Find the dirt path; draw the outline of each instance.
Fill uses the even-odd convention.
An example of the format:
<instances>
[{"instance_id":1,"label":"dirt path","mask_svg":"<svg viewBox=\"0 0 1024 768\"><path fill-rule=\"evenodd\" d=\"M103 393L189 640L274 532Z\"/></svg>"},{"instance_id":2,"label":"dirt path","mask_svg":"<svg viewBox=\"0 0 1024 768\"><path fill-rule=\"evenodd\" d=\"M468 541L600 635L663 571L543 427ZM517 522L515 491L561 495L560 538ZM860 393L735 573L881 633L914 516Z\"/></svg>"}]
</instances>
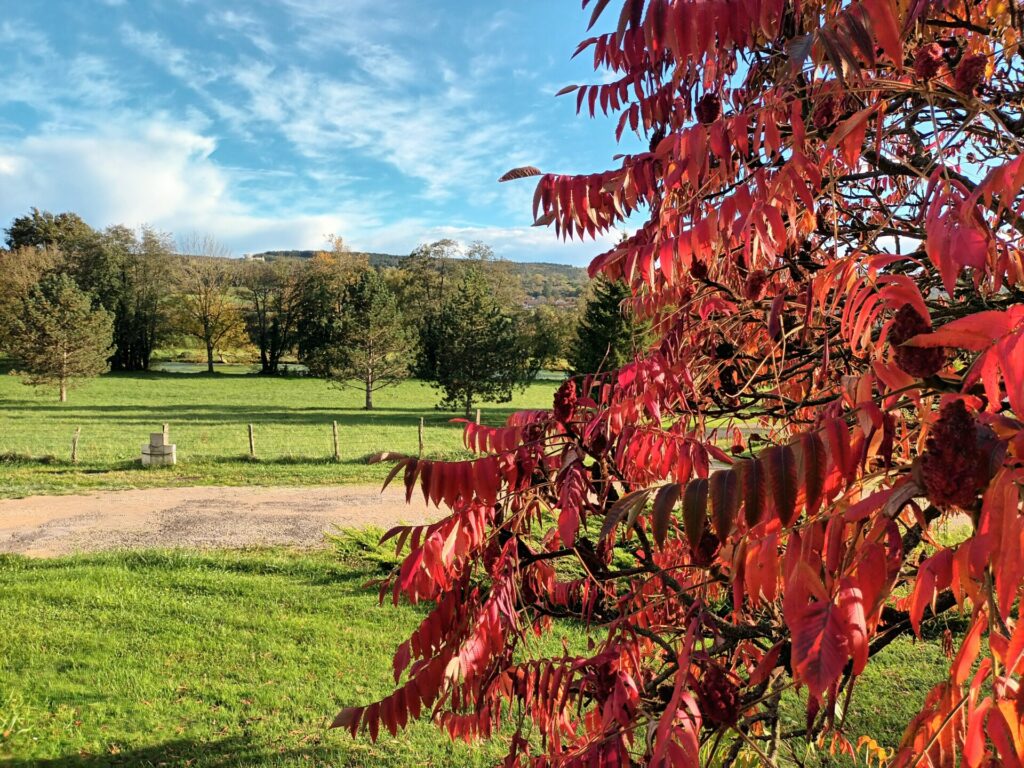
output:
<instances>
[{"instance_id":1,"label":"dirt path","mask_svg":"<svg viewBox=\"0 0 1024 768\"><path fill-rule=\"evenodd\" d=\"M421 494L414 495L412 506L405 503L404 490L394 485L382 494L378 486L343 486L335 487L194 487L113 491L71 496L40 496L0 501L0 552L45 557L99 550L181 547L204 548L234 548L259 545L324 546L324 532L335 527L390 527L399 523L421 523L437 517L438 513L423 506Z\"/></svg>"}]
</instances>

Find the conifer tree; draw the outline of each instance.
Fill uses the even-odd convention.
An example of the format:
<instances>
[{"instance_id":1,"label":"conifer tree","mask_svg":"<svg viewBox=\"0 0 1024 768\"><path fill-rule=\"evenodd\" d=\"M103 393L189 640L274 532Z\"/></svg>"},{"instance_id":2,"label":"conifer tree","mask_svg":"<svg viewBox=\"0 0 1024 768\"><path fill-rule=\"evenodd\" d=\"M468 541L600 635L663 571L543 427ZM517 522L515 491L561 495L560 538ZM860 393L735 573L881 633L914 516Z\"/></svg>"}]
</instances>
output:
<instances>
[{"instance_id":1,"label":"conifer tree","mask_svg":"<svg viewBox=\"0 0 1024 768\"><path fill-rule=\"evenodd\" d=\"M328 378L340 386L357 386L365 392L365 410L373 409L373 392L399 383L408 376L413 354L413 342L395 296L375 269L365 269L355 283L347 287L341 304L342 314L324 316L313 346L307 349L304 360L312 373Z\"/></svg>"},{"instance_id":2,"label":"conifer tree","mask_svg":"<svg viewBox=\"0 0 1024 768\"><path fill-rule=\"evenodd\" d=\"M98 375L105 370L112 343L112 316L104 309L93 309L91 297L79 288L67 274L55 274L46 277L30 291L25 302L23 315L15 319L13 333L13 349L26 375L26 383L33 385L58 384L60 402L66 402L68 387L77 379Z\"/></svg>"},{"instance_id":3,"label":"conifer tree","mask_svg":"<svg viewBox=\"0 0 1024 768\"><path fill-rule=\"evenodd\" d=\"M631 296L628 286L620 281L613 282L601 276L592 283L593 291L577 329L576 342L570 350L569 363L574 374L585 374L616 369L627 363L633 355L641 334L640 326L633 320L623 302Z\"/></svg>"},{"instance_id":4,"label":"conifer tree","mask_svg":"<svg viewBox=\"0 0 1024 768\"><path fill-rule=\"evenodd\" d=\"M458 286L445 302L433 323L425 327L420 351L421 361L431 360L426 377L445 394L441 407L464 410L468 419L475 402L484 399L502 402L510 401L514 388L524 386L537 374L536 366L516 317L502 308L489 289L489 284L478 268L466 268Z\"/></svg>"}]
</instances>

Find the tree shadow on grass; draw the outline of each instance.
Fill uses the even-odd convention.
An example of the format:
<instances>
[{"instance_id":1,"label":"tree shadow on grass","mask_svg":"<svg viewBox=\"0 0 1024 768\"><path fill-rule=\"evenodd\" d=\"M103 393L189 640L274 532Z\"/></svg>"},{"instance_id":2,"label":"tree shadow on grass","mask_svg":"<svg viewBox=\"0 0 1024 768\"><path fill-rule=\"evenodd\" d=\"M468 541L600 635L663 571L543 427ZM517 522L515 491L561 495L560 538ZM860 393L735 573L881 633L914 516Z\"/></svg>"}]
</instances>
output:
<instances>
[{"instance_id":1,"label":"tree shadow on grass","mask_svg":"<svg viewBox=\"0 0 1024 768\"><path fill-rule=\"evenodd\" d=\"M247 405L203 404L193 403L186 407L171 405L81 405L63 406L22 401L3 404L9 416L19 412L59 416L65 421L72 421L76 418L114 417L119 424L147 426L155 432L161 423L169 422L173 431L175 423L188 425L247 424L323 425L328 431L332 421L338 421L341 427L361 426L366 427L398 426L414 428L422 417L428 427L460 428L459 424L450 424L453 418L462 418L460 414L423 407L383 407L370 411L359 408L299 407L288 409L269 409L258 404ZM516 409L502 405L482 408L482 421L493 426L503 424Z\"/></svg>"},{"instance_id":2,"label":"tree shadow on grass","mask_svg":"<svg viewBox=\"0 0 1024 768\"><path fill-rule=\"evenodd\" d=\"M124 749L116 753L66 755L54 758L0 758L0 768L105 768L109 766L138 766L146 768L161 766L189 766L193 768L249 768L253 766L272 765L293 761L308 765L340 765L338 750L319 746L306 749L275 749L265 744L256 744L243 737L232 737L214 741L206 741L182 739L134 749Z\"/></svg>"}]
</instances>

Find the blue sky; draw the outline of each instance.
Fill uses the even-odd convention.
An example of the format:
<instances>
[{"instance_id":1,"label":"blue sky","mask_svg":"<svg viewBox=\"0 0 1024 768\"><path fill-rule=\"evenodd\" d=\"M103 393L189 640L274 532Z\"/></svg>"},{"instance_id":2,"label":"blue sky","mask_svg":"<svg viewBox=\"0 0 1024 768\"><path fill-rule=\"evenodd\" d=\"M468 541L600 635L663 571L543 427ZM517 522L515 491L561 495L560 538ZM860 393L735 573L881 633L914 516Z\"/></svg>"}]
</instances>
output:
<instances>
[{"instance_id":1,"label":"blue sky","mask_svg":"<svg viewBox=\"0 0 1024 768\"><path fill-rule=\"evenodd\" d=\"M339 233L352 248L399 253L440 237L489 242L505 258L586 263L605 243L559 244L551 230L530 228L533 180L499 185L495 179L511 167L529 163L555 172L590 172L612 167L614 122L576 117L574 96L553 97L564 84L598 81L585 57L569 60L577 43L588 35L578 0L261 0L243 3L220 0L0 0L0 224L35 206L53 211L74 210L95 226L149 224L179 236L211 233L238 254L257 250L323 247L326 233Z\"/></svg>"}]
</instances>

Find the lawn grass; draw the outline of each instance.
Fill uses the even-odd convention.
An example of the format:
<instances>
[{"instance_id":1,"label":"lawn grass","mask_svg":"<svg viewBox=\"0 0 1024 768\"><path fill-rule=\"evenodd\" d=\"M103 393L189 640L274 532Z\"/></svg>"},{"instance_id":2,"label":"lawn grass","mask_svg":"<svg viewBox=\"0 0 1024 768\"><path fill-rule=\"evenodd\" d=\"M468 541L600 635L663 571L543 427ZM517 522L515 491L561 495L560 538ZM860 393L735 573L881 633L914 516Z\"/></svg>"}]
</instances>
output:
<instances>
[{"instance_id":1,"label":"lawn grass","mask_svg":"<svg viewBox=\"0 0 1024 768\"><path fill-rule=\"evenodd\" d=\"M451 743L429 723L420 721L394 739L385 735L377 745L325 729L331 716L344 704L365 703L391 692L390 656L423 614L416 608L377 605L376 591L363 583L387 569L388 561L359 535L341 558L333 552L303 553L284 551L115 553L48 560L0 557L0 698L0 765L7 767L96 768L109 765L220 767L269 766L469 766L496 764L502 743L469 746ZM846 733L853 739L869 733L885 746L893 747L927 691L949 668L937 638L927 642L898 641L873 660L858 686ZM577 625L560 625L545 646L548 653L559 654L561 635L580 648L585 634ZM803 710L791 699L786 730L800 726ZM819 764L812 754L800 754L809 766Z\"/></svg>"},{"instance_id":2,"label":"lawn grass","mask_svg":"<svg viewBox=\"0 0 1024 768\"><path fill-rule=\"evenodd\" d=\"M397 739L385 738L376 744L325 728L340 706L371 701L391 692L390 660L396 645L409 634L422 614L413 607L378 606L375 590L362 588L371 571L332 560L329 555L265 551L199 554L160 552L101 555L46 561L0 557L0 625L9 629L0 635L0 765L97 767L110 765L237 766L334 766L493 765L499 750L454 744L427 722L417 723Z\"/></svg>"},{"instance_id":3,"label":"lawn grass","mask_svg":"<svg viewBox=\"0 0 1024 768\"><path fill-rule=\"evenodd\" d=\"M462 453L461 428L448 422L457 414L437 410L438 393L422 382L412 381L376 393L376 410L363 411L361 391L332 387L322 380L304 377L265 377L233 374L251 370L248 366L225 366L216 374L157 373L104 375L72 390L67 403L57 402L54 390L25 387L17 376L0 376L0 497L99 489L191 485L286 485L378 482L387 474L387 466L367 466L365 456L382 450L417 452L419 418L425 419L426 455L446 459ZM483 423L499 424L515 409L549 407L557 381L537 381L506 404L481 404ZM180 461L175 468L144 469L139 462L141 445L168 422ZM341 462L333 461L331 422L338 421ZM70 464L70 445L73 433L80 426L79 464ZM247 424L254 424L257 461L248 459Z\"/></svg>"}]
</instances>

